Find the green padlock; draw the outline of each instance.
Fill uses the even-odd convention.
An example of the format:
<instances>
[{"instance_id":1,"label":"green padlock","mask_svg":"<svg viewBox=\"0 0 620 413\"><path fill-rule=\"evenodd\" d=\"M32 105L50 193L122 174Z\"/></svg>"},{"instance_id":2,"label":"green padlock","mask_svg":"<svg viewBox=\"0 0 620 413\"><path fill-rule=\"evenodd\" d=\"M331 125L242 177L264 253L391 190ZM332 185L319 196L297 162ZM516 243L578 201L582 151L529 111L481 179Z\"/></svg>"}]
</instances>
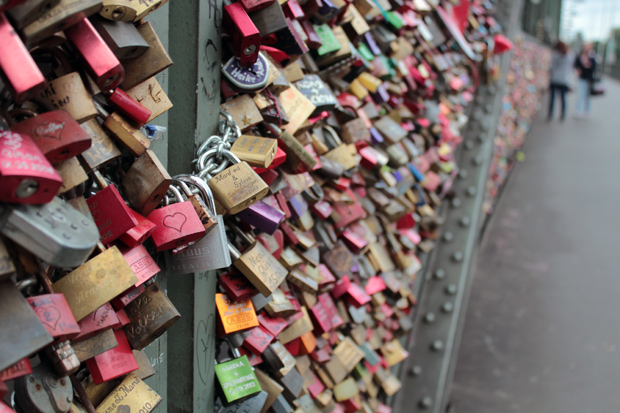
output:
<instances>
[{"instance_id":1,"label":"green padlock","mask_svg":"<svg viewBox=\"0 0 620 413\"><path fill-rule=\"evenodd\" d=\"M234 359L217 364L217 360L214 367L220 393L220 398L225 406L245 400L258 395L262 390L254 371L248 360L247 356L240 356L238 349L232 348Z\"/></svg>"}]
</instances>

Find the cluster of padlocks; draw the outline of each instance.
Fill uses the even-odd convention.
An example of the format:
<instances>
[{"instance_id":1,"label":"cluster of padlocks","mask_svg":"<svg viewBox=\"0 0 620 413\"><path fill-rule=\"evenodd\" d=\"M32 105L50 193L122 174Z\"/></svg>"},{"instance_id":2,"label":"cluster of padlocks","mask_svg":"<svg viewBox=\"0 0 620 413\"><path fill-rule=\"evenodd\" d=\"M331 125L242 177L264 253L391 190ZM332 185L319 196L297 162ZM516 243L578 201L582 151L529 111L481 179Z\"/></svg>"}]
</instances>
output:
<instances>
[{"instance_id":1,"label":"cluster of padlocks","mask_svg":"<svg viewBox=\"0 0 620 413\"><path fill-rule=\"evenodd\" d=\"M143 350L183 317L154 280L164 262L169 281L197 272L217 271L219 293L203 300L216 300L218 348L214 370L218 411L329 412L390 412L384 401L400 389L400 380L390 370L408 356L400 340L413 327L414 285L422 264L418 256L432 250L442 218L439 211L459 170L453 159L477 84L492 77L497 69L492 50L503 43L490 1L389 0L243 0L223 5L222 105L217 135L201 137L194 162L183 175L170 176L149 146L159 131L156 118L173 106L154 76L173 64L151 24L143 19L166 0L0 0L0 180L0 412L150 412L163 400L143 381L155 373Z\"/></svg>"}]
</instances>

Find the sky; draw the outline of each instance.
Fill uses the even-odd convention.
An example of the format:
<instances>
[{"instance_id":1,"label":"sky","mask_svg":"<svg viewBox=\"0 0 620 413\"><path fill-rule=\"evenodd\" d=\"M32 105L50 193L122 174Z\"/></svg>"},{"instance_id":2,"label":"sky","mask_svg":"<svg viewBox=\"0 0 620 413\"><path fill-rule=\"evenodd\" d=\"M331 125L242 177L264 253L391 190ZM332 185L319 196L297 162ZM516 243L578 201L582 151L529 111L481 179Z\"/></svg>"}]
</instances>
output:
<instances>
[{"instance_id":1,"label":"sky","mask_svg":"<svg viewBox=\"0 0 620 413\"><path fill-rule=\"evenodd\" d=\"M577 32L582 32L586 40L590 41L607 38L612 27L620 27L620 0L563 0L561 31L560 37L565 40L571 40L575 36Z\"/></svg>"}]
</instances>

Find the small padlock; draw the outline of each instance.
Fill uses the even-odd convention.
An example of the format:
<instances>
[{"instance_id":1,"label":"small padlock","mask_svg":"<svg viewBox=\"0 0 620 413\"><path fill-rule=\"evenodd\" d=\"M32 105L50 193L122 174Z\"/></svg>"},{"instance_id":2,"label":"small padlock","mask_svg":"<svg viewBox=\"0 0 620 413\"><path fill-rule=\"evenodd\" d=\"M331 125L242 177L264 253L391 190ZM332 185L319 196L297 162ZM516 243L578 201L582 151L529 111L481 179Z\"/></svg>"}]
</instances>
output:
<instances>
[{"instance_id":1,"label":"small padlock","mask_svg":"<svg viewBox=\"0 0 620 413\"><path fill-rule=\"evenodd\" d=\"M15 109L9 113L13 118L17 115L25 114L28 118L11 126L12 131L30 136L49 161L53 164L57 164L73 157L85 151L91 147L92 142L90 137L71 116L69 113L63 110L54 110L40 114L32 111L21 109Z\"/></svg>"},{"instance_id":2,"label":"small padlock","mask_svg":"<svg viewBox=\"0 0 620 413\"><path fill-rule=\"evenodd\" d=\"M119 237L119 240L129 247L132 248L136 247L144 243L150 236L152 232L155 228L155 224L143 216L139 214L131 209L128 209L130 214L138 221L137 225L130 229Z\"/></svg>"},{"instance_id":3,"label":"small padlock","mask_svg":"<svg viewBox=\"0 0 620 413\"><path fill-rule=\"evenodd\" d=\"M146 291L126 306L125 311L131 322L124 327L127 338L132 348L136 350L140 350L146 347L169 329L180 317L179 313L163 291L155 282L146 287Z\"/></svg>"},{"instance_id":4,"label":"small padlock","mask_svg":"<svg viewBox=\"0 0 620 413\"><path fill-rule=\"evenodd\" d=\"M219 320L218 328L221 328L223 334L226 335L258 326L259 324L254 306L250 298L244 300L232 301L226 294L220 293L215 294L215 302L219 316Z\"/></svg>"},{"instance_id":5,"label":"small padlock","mask_svg":"<svg viewBox=\"0 0 620 413\"><path fill-rule=\"evenodd\" d=\"M137 4L130 1L122 0L103 0L103 7L99 13L104 17L110 20L125 21L139 21L149 14L168 2L170 0L150 0L137 3Z\"/></svg>"},{"instance_id":6,"label":"small padlock","mask_svg":"<svg viewBox=\"0 0 620 413\"><path fill-rule=\"evenodd\" d=\"M142 56L148 50L149 46L136 28L133 23L122 21L115 21L107 19L98 15L90 17L92 23L111 50L119 60L132 59Z\"/></svg>"},{"instance_id":7,"label":"small padlock","mask_svg":"<svg viewBox=\"0 0 620 413\"><path fill-rule=\"evenodd\" d=\"M139 367L125 334L123 330L118 330L114 333L119 345L112 349L98 355L86 361L86 364L93 378L94 384L99 384L122 376L138 369Z\"/></svg>"},{"instance_id":8,"label":"small padlock","mask_svg":"<svg viewBox=\"0 0 620 413\"><path fill-rule=\"evenodd\" d=\"M231 148L230 151L238 157L241 161L245 161L251 166L262 168L268 168L274 160L278 146L276 139L259 137L258 136L242 135L236 139Z\"/></svg>"},{"instance_id":9,"label":"small padlock","mask_svg":"<svg viewBox=\"0 0 620 413\"><path fill-rule=\"evenodd\" d=\"M109 244L136 226L138 222L114 185L108 185L103 177L98 170L93 170L93 176L101 190L90 197L86 201L101 236L101 242L106 245Z\"/></svg>"},{"instance_id":10,"label":"small padlock","mask_svg":"<svg viewBox=\"0 0 620 413\"><path fill-rule=\"evenodd\" d=\"M146 150L143 154L136 159L122 179L121 186L131 207L144 216L148 216L160 204L169 188L172 180L166 169L152 150Z\"/></svg>"},{"instance_id":11,"label":"small padlock","mask_svg":"<svg viewBox=\"0 0 620 413\"><path fill-rule=\"evenodd\" d=\"M145 153L152 143L142 132L137 126L132 124L129 120L117 112L109 113L100 103L95 101L94 103L97 111L104 121L102 126L110 131L115 139L132 153L134 156L139 157Z\"/></svg>"},{"instance_id":12,"label":"small padlock","mask_svg":"<svg viewBox=\"0 0 620 413\"><path fill-rule=\"evenodd\" d=\"M80 362L75 352L70 343L71 342L67 340L53 343L53 344L45 348L45 355L47 356L59 377L66 377L75 373L76 373L80 366Z\"/></svg>"},{"instance_id":13,"label":"small padlock","mask_svg":"<svg viewBox=\"0 0 620 413\"><path fill-rule=\"evenodd\" d=\"M89 256L97 244L99 237L99 233L93 221L59 198L55 198L50 202L43 205L6 205L0 206L0 225L2 234L29 251L44 261L56 267L75 267L81 265Z\"/></svg>"},{"instance_id":14,"label":"small padlock","mask_svg":"<svg viewBox=\"0 0 620 413\"><path fill-rule=\"evenodd\" d=\"M15 401L20 411L25 412L40 413L59 412L63 413L68 412L73 401L73 388L69 378L60 378L47 360L41 358L39 365L35 366L31 375L21 377L15 380Z\"/></svg>"},{"instance_id":15,"label":"small padlock","mask_svg":"<svg viewBox=\"0 0 620 413\"><path fill-rule=\"evenodd\" d=\"M210 175L217 170L218 165L213 164L208 168L207 161L214 158L219 150L211 149L202 154L199 160L199 165L201 170L199 174L201 178L206 178L215 198L226 211L231 214L235 214L243 210L263 198L270 189L255 171L245 162L240 161L238 157L226 149L223 150L223 156L227 161L221 165L225 165L230 161L233 165L218 173L214 176Z\"/></svg>"},{"instance_id":16,"label":"small padlock","mask_svg":"<svg viewBox=\"0 0 620 413\"><path fill-rule=\"evenodd\" d=\"M258 58L260 43L260 35L258 30L248 15L241 3L231 3L230 0L225 0L224 10L223 23L232 39L232 49L241 66L246 67L255 63Z\"/></svg>"},{"instance_id":17,"label":"small padlock","mask_svg":"<svg viewBox=\"0 0 620 413\"><path fill-rule=\"evenodd\" d=\"M221 71L224 76L236 90L243 92L251 92L263 89L267 84L269 79L270 71L269 61L259 52L256 61L244 67L236 56L231 57L222 67Z\"/></svg>"},{"instance_id":18,"label":"small padlock","mask_svg":"<svg viewBox=\"0 0 620 413\"><path fill-rule=\"evenodd\" d=\"M167 205L157 209L150 213L147 218L157 226L152 233L152 238L158 252L175 248L198 240L204 236L206 232L198 215L189 201L184 201L178 203Z\"/></svg>"},{"instance_id":19,"label":"small padlock","mask_svg":"<svg viewBox=\"0 0 620 413\"><path fill-rule=\"evenodd\" d=\"M0 187L0 201L24 204L41 204L50 202L57 193L62 183L62 179L47 160L30 136L9 131L0 131L0 179L2 183Z\"/></svg>"},{"instance_id":20,"label":"small padlock","mask_svg":"<svg viewBox=\"0 0 620 413\"><path fill-rule=\"evenodd\" d=\"M159 273L161 270L144 245L137 245L134 247L119 246L119 250L139 280L135 285L136 287L144 283Z\"/></svg>"},{"instance_id":21,"label":"small padlock","mask_svg":"<svg viewBox=\"0 0 620 413\"><path fill-rule=\"evenodd\" d=\"M284 221L286 217L285 213L280 210L269 205L261 200L235 215L236 217L245 222L270 235L273 235L280 225Z\"/></svg>"},{"instance_id":22,"label":"small padlock","mask_svg":"<svg viewBox=\"0 0 620 413\"><path fill-rule=\"evenodd\" d=\"M110 93L107 100L117 108L138 126L141 127L148 121L151 116L151 111L146 108L120 88L116 88Z\"/></svg>"},{"instance_id":23,"label":"small padlock","mask_svg":"<svg viewBox=\"0 0 620 413\"><path fill-rule=\"evenodd\" d=\"M20 103L37 95L45 86L45 79L20 38L9 22L4 13L0 13L0 40L3 50L0 56L0 68L8 81L8 85L12 92L16 101Z\"/></svg>"},{"instance_id":24,"label":"small padlock","mask_svg":"<svg viewBox=\"0 0 620 413\"><path fill-rule=\"evenodd\" d=\"M235 247L229 243L229 249L234 266L245 275L248 279L264 296L268 296L276 290L285 279L288 274L287 269L277 260L273 256L264 246L236 227L233 227L236 233L247 243L251 245L242 253Z\"/></svg>"},{"instance_id":25,"label":"small padlock","mask_svg":"<svg viewBox=\"0 0 620 413\"><path fill-rule=\"evenodd\" d=\"M185 200L190 201L200 219L207 234L217 225L217 221L215 213L216 209L211 191L207 184L199 178L189 175L180 175L182 176L177 176L173 183L179 186L185 196ZM188 183L197 187L200 192L206 192L207 198L205 199L201 196L192 192L188 185Z\"/></svg>"},{"instance_id":26,"label":"small padlock","mask_svg":"<svg viewBox=\"0 0 620 413\"><path fill-rule=\"evenodd\" d=\"M231 350L235 358L229 361L217 362L215 366L216 386L224 405L227 406L233 403L239 402L258 395L262 390L247 356L241 356L238 350L231 347Z\"/></svg>"},{"instance_id":27,"label":"small padlock","mask_svg":"<svg viewBox=\"0 0 620 413\"><path fill-rule=\"evenodd\" d=\"M115 145L96 119L92 119L80 125L85 132L90 136L92 144L91 148L81 154L79 158L84 169L88 173L97 168L101 168L113 161L121 157L121 151Z\"/></svg>"}]
</instances>

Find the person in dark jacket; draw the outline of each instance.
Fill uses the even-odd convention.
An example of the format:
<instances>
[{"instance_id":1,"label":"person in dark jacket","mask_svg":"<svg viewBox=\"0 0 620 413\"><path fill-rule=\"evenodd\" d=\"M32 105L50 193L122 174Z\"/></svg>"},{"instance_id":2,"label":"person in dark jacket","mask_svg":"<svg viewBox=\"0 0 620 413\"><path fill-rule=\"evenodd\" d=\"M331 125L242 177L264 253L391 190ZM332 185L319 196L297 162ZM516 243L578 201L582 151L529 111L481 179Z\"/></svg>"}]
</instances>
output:
<instances>
[{"instance_id":1,"label":"person in dark jacket","mask_svg":"<svg viewBox=\"0 0 620 413\"><path fill-rule=\"evenodd\" d=\"M560 94L561 104L561 120L565 120L566 110L566 93L569 87L569 78L571 73L571 69L573 65L573 54L569 52L569 48L565 43L558 41L554 48L550 70L550 96L548 116L548 120L552 119L553 115L555 98L556 94Z\"/></svg>"},{"instance_id":2,"label":"person in dark jacket","mask_svg":"<svg viewBox=\"0 0 620 413\"><path fill-rule=\"evenodd\" d=\"M594 76L596 68L596 56L593 50L592 45L588 43L584 45L583 49L579 55L575 58L574 67L578 73L577 109L576 117L585 117L589 116L590 110L590 93L592 84L594 80Z\"/></svg>"}]
</instances>

